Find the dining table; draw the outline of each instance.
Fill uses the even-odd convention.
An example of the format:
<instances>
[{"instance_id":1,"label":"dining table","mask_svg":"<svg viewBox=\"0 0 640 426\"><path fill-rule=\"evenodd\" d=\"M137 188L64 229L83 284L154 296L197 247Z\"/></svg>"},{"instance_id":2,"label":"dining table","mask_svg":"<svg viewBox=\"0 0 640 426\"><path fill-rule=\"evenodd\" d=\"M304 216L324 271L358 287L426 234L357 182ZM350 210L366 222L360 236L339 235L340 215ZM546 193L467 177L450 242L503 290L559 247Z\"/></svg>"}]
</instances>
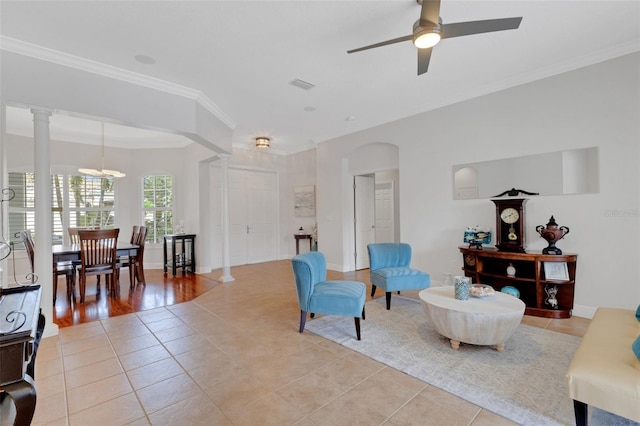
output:
<instances>
[{"instance_id":1,"label":"dining table","mask_svg":"<svg viewBox=\"0 0 640 426\"><path fill-rule=\"evenodd\" d=\"M53 279L57 280L57 266L59 262L72 261L80 261L80 253L81 249L79 244L70 244L68 245L56 245L52 246L53 272ZM123 256L135 256L139 246L130 242L118 241L116 250L118 259Z\"/></svg>"}]
</instances>

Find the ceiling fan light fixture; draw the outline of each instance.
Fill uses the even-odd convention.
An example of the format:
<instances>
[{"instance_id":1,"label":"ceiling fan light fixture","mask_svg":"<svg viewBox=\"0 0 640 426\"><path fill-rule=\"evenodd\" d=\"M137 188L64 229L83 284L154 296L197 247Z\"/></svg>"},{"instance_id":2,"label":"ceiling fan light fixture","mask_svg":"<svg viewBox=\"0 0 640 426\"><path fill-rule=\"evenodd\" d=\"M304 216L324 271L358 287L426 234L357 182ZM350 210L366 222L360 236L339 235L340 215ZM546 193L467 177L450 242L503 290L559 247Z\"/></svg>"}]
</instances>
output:
<instances>
[{"instance_id":1,"label":"ceiling fan light fixture","mask_svg":"<svg viewBox=\"0 0 640 426\"><path fill-rule=\"evenodd\" d=\"M270 138L266 137L256 137L255 140L255 144L256 148L269 148L270 146Z\"/></svg>"},{"instance_id":2,"label":"ceiling fan light fixture","mask_svg":"<svg viewBox=\"0 0 640 426\"><path fill-rule=\"evenodd\" d=\"M425 32L414 37L414 45L418 48L430 48L434 46L439 42L441 38L439 33L425 31Z\"/></svg>"},{"instance_id":3,"label":"ceiling fan light fixture","mask_svg":"<svg viewBox=\"0 0 640 426\"><path fill-rule=\"evenodd\" d=\"M422 49L434 47L441 39L441 29L440 24L434 24L430 22L417 20L414 25L413 34L413 42L416 47Z\"/></svg>"}]
</instances>

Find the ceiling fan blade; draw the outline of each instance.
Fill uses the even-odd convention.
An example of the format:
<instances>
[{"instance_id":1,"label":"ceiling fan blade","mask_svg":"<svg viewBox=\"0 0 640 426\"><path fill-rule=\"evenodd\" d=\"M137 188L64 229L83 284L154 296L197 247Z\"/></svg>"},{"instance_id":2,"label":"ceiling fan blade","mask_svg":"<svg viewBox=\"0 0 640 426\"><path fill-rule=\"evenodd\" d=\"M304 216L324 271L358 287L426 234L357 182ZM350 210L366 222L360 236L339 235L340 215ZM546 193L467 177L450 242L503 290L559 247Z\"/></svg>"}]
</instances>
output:
<instances>
[{"instance_id":1,"label":"ceiling fan blade","mask_svg":"<svg viewBox=\"0 0 640 426\"><path fill-rule=\"evenodd\" d=\"M508 18L487 20L463 22L458 23L444 24L442 25L441 34L442 39L476 34L490 32L516 29L519 27L522 17L517 17L513 18Z\"/></svg>"},{"instance_id":2,"label":"ceiling fan blade","mask_svg":"<svg viewBox=\"0 0 640 426\"><path fill-rule=\"evenodd\" d=\"M385 41L370 45L347 51L347 53L354 53L370 49L384 46L401 42L406 41L412 40L413 39L413 35L407 35L409 36L405 36Z\"/></svg>"},{"instance_id":3,"label":"ceiling fan blade","mask_svg":"<svg viewBox=\"0 0 640 426\"><path fill-rule=\"evenodd\" d=\"M428 69L432 50L432 48L426 48L424 49L418 49L418 75L426 73Z\"/></svg>"},{"instance_id":4,"label":"ceiling fan blade","mask_svg":"<svg viewBox=\"0 0 640 426\"><path fill-rule=\"evenodd\" d=\"M440 0L422 0L422 4L421 13L420 19L436 24L438 24L439 20Z\"/></svg>"}]
</instances>

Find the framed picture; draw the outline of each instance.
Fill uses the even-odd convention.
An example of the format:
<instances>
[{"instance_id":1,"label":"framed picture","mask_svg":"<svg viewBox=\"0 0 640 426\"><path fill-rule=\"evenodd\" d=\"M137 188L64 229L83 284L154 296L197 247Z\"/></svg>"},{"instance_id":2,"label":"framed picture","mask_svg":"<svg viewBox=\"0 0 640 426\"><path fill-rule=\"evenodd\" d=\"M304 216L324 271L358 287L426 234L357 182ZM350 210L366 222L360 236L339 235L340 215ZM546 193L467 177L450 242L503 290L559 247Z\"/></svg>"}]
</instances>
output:
<instances>
[{"instance_id":1,"label":"framed picture","mask_svg":"<svg viewBox=\"0 0 640 426\"><path fill-rule=\"evenodd\" d=\"M569 277L567 263L565 262L544 262L544 268L545 276L546 280L551 280L568 281Z\"/></svg>"},{"instance_id":2,"label":"framed picture","mask_svg":"<svg viewBox=\"0 0 640 426\"><path fill-rule=\"evenodd\" d=\"M294 201L295 217L315 217L315 186L302 186L294 188Z\"/></svg>"}]
</instances>

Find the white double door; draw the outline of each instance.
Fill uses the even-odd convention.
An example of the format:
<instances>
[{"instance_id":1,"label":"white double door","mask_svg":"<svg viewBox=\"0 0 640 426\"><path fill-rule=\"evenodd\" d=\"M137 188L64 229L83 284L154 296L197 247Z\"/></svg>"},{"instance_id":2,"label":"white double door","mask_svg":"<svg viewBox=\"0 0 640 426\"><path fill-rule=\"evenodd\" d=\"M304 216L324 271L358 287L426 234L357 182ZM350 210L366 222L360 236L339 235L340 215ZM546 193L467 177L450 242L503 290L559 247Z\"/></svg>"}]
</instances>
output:
<instances>
[{"instance_id":1,"label":"white double door","mask_svg":"<svg viewBox=\"0 0 640 426\"><path fill-rule=\"evenodd\" d=\"M276 260L278 251L277 242L277 175L273 172L269 172L229 168L228 182L229 206L230 265L235 266ZM214 267L222 266L222 218L221 214L222 172L220 168L214 168L212 174L212 186L214 193L212 199L211 211L215 221L214 230L213 254L215 258Z\"/></svg>"}]
</instances>

